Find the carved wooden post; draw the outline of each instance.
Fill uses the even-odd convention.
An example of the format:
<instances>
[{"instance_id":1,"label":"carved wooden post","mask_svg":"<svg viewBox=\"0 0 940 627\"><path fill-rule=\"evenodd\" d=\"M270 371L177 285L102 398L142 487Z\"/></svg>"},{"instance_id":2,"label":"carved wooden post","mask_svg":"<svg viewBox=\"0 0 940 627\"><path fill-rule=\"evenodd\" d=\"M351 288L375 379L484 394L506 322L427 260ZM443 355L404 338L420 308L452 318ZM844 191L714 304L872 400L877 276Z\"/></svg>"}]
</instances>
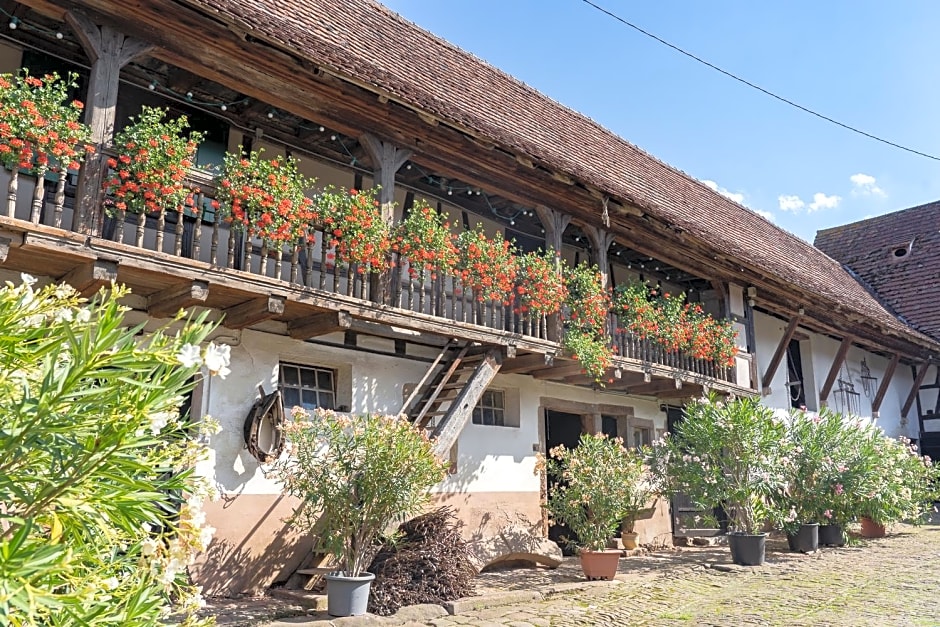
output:
<instances>
[{"instance_id":1,"label":"carved wooden post","mask_svg":"<svg viewBox=\"0 0 940 627\"><path fill-rule=\"evenodd\" d=\"M605 288L609 286L610 267L608 253L610 245L613 243L614 235L610 232L598 227L590 226L585 226L583 230L590 240L592 248L595 253L595 261L602 278L602 283Z\"/></svg>"},{"instance_id":2,"label":"carved wooden post","mask_svg":"<svg viewBox=\"0 0 940 627\"><path fill-rule=\"evenodd\" d=\"M401 149L388 142L384 142L369 134L365 134L360 137L360 143L369 153L374 165L374 179L380 186L378 199L381 206L383 219L390 227L401 214L395 210L395 174L413 154L410 149ZM370 281L370 297L374 302L385 303L388 298L390 283L398 272L385 271L380 274L372 274Z\"/></svg>"},{"instance_id":3,"label":"carved wooden post","mask_svg":"<svg viewBox=\"0 0 940 627\"><path fill-rule=\"evenodd\" d=\"M545 246L554 250L557 256L561 254L563 235L572 218L569 215L556 211L544 206L536 206L536 212L545 231ZM548 318L547 339L558 343L561 339L561 324L559 315L555 314Z\"/></svg>"},{"instance_id":4,"label":"carved wooden post","mask_svg":"<svg viewBox=\"0 0 940 627\"><path fill-rule=\"evenodd\" d=\"M101 190L106 160L99 150L113 139L115 116L118 93L120 69L130 61L153 49L150 44L124 35L107 25L98 26L85 15L71 11L66 13L66 20L79 39L86 54L91 62L91 67L84 121L91 127L91 140L98 150L92 155L88 155L79 179L72 227L73 231L94 233L99 229L98 218L100 212Z\"/></svg>"}]
</instances>

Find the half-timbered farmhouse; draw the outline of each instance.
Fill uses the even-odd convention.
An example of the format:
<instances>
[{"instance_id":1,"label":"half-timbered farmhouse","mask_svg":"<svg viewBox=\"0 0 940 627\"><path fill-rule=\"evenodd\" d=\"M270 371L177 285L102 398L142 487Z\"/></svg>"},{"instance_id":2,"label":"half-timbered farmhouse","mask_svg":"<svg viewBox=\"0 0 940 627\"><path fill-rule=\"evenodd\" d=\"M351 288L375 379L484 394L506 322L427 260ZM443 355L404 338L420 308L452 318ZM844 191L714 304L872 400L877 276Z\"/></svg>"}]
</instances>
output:
<instances>
[{"instance_id":1,"label":"half-timbered farmhouse","mask_svg":"<svg viewBox=\"0 0 940 627\"><path fill-rule=\"evenodd\" d=\"M708 392L761 396L774 408L827 406L877 420L889 435L919 436L908 416L940 343L905 324L836 260L574 112L369 0L2 0L0 72L79 73L76 98L83 100L98 152L66 177L0 173L5 202L0 213L0 276L15 282L24 271L48 282L67 282L87 296L114 280L131 287L132 319L163 323L181 308L205 308L222 321L215 340L231 345L231 375L196 391L191 411L214 416L224 427L212 440L212 457L200 467L223 495L207 509L217 537L192 574L211 594L253 592L287 579L305 559L310 540L293 536L283 521L293 505L263 473L262 456L273 440L264 420L258 398L279 390L283 405L327 406L341 411L407 413L436 433L440 452L451 455L452 473L436 490L437 501L455 506L471 538L485 538L508 526L544 536L545 478L534 473L536 454L590 431L621 435L628 445L644 445L664 433L686 399ZM394 219L422 199L447 214L455 231L482 225L487 234L501 233L523 251L552 248L568 261L596 264L609 287L640 279L685 297L716 317L731 318L737 330L737 354L728 366L663 348L630 332L624 321L610 317L608 340L619 349L600 386L562 348L558 320L522 315L496 303L478 303L455 279L390 272L373 279L336 260L326 237L272 247L246 236L212 210L214 165L226 154L263 149L270 155L293 155L320 184L359 189L380 185L379 200ZM206 134L191 176L199 183L198 212L116 215L103 205L109 141L143 105L167 107ZM639 524L642 542L670 542L673 533L688 533L681 504L660 503L652 517Z\"/></svg>"}]
</instances>

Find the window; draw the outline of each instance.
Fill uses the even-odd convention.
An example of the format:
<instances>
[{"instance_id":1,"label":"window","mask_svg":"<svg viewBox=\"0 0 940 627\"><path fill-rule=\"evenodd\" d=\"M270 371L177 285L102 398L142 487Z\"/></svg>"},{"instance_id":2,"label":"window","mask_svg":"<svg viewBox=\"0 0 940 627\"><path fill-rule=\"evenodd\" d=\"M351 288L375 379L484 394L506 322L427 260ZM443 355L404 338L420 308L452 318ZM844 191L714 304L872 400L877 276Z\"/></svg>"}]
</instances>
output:
<instances>
[{"instance_id":1,"label":"window","mask_svg":"<svg viewBox=\"0 0 940 627\"><path fill-rule=\"evenodd\" d=\"M279 380L284 407L288 410L293 407L300 406L306 409L313 409L318 408L335 409L335 372L329 369L286 364L281 364Z\"/></svg>"},{"instance_id":2,"label":"window","mask_svg":"<svg viewBox=\"0 0 940 627\"><path fill-rule=\"evenodd\" d=\"M635 448L639 448L643 446L648 446L652 444L652 438L653 428L642 426L633 426L633 445Z\"/></svg>"},{"instance_id":3,"label":"window","mask_svg":"<svg viewBox=\"0 0 940 627\"><path fill-rule=\"evenodd\" d=\"M501 390L486 390L483 394L479 402L473 410L472 419L473 424L496 426L506 426L505 403L505 393Z\"/></svg>"}]
</instances>

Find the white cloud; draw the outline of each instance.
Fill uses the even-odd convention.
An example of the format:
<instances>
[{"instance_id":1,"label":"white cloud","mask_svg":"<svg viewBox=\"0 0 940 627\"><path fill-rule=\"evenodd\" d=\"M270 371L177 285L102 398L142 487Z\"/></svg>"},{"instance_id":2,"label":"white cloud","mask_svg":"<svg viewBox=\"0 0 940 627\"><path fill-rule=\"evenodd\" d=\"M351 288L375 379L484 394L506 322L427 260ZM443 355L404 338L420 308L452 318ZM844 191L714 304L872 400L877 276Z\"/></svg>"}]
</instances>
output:
<instances>
[{"instance_id":1,"label":"white cloud","mask_svg":"<svg viewBox=\"0 0 940 627\"><path fill-rule=\"evenodd\" d=\"M763 210L756 209L758 210L754 210L757 214L763 217L769 221L773 222L775 221L775 217L772 212Z\"/></svg>"},{"instance_id":2,"label":"white cloud","mask_svg":"<svg viewBox=\"0 0 940 627\"><path fill-rule=\"evenodd\" d=\"M778 203L780 210L787 212L792 212L797 213L806 206L804 202L798 195L780 195L778 198Z\"/></svg>"},{"instance_id":3,"label":"white cloud","mask_svg":"<svg viewBox=\"0 0 940 627\"><path fill-rule=\"evenodd\" d=\"M887 197L886 192L876 184L876 177L862 173L858 173L849 177L853 185L852 195Z\"/></svg>"},{"instance_id":4,"label":"white cloud","mask_svg":"<svg viewBox=\"0 0 940 627\"><path fill-rule=\"evenodd\" d=\"M811 212L817 211L821 209L831 209L837 207L840 203L842 199L840 196L834 195L827 195L818 191L813 197L813 202L808 205L808 211Z\"/></svg>"},{"instance_id":5,"label":"white cloud","mask_svg":"<svg viewBox=\"0 0 940 627\"><path fill-rule=\"evenodd\" d=\"M702 180L701 182L712 190L733 201L739 204L744 204L745 195L741 192L732 192L718 185L715 181L709 180Z\"/></svg>"}]
</instances>

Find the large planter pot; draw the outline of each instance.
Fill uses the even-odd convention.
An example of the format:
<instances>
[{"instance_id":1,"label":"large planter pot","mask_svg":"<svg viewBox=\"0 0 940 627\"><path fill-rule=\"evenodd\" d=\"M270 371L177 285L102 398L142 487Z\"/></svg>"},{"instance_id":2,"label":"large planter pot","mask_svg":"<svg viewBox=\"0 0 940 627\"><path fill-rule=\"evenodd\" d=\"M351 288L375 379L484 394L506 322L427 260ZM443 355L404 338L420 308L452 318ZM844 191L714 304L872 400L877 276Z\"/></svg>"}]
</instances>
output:
<instances>
[{"instance_id":1,"label":"large planter pot","mask_svg":"<svg viewBox=\"0 0 940 627\"><path fill-rule=\"evenodd\" d=\"M623 546L625 550L633 550L637 548L637 542L638 534L635 532L629 532L625 531L621 533L621 541Z\"/></svg>"},{"instance_id":2,"label":"large planter pot","mask_svg":"<svg viewBox=\"0 0 940 627\"><path fill-rule=\"evenodd\" d=\"M879 524L867 517L861 517L861 536L867 538L881 538L886 536L886 528L884 524Z\"/></svg>"},{"instance_id":3,"label":"large planter pot","mask_svg":"<svg viewBox=\"0 0 940 627\"><path fill-rule=\"evenodd\" d=\"M787 534L788 542L790 550L805 553L809 553L817 550L819 543L818 533L819 529L818 523L804 523L796 533L791 534Z\"/></svg>"},{"instance_id":4,"label":"large planter pot","mask_svg":"<svg viewBox=\"0 0 940 627\"><path fill-rule=\"evenodd\" d=\"M375 574L366 572L355 578L337 574L328 574L323 577L327 582L327 610L329 615L338 617L362 615L366 613L368 604L371 583L375 578Z\"/></svg>"},{"instance_id":5,"label":"large planter pot","mask_svg":"<svg viewBox=\"0 0 940 627\"><path fill-rule=\"evenodd\" d=\"M820 525L818 531L818 543L822 546L835 546L840 547L845 545L845 540L841 525L835 524Z\"/></svg>"},{"instance_id":6,"label":"large planter pot","mask_svg":"<svg viewBox=\"0 0 940 627\"><path fill-rule=\"evenodd\" d=\"M595 551L582 549L579 554L583 571L587 579L592 580L611 580L616 575L621 553L619 550L609 550Z\"/></svg>"},{"instance_id":7,"label":"large planter pot","mask_svg":"<svg viewBox=\"0 0 940 627\"><path fill-rule=\"evenodd\" d=\"M749 566L759 566L764 563L767 533L755 534L747 534L740 532L733 532L728 534L729 545L733 563L738 565Z\"/></svg>"}]
</instances>

